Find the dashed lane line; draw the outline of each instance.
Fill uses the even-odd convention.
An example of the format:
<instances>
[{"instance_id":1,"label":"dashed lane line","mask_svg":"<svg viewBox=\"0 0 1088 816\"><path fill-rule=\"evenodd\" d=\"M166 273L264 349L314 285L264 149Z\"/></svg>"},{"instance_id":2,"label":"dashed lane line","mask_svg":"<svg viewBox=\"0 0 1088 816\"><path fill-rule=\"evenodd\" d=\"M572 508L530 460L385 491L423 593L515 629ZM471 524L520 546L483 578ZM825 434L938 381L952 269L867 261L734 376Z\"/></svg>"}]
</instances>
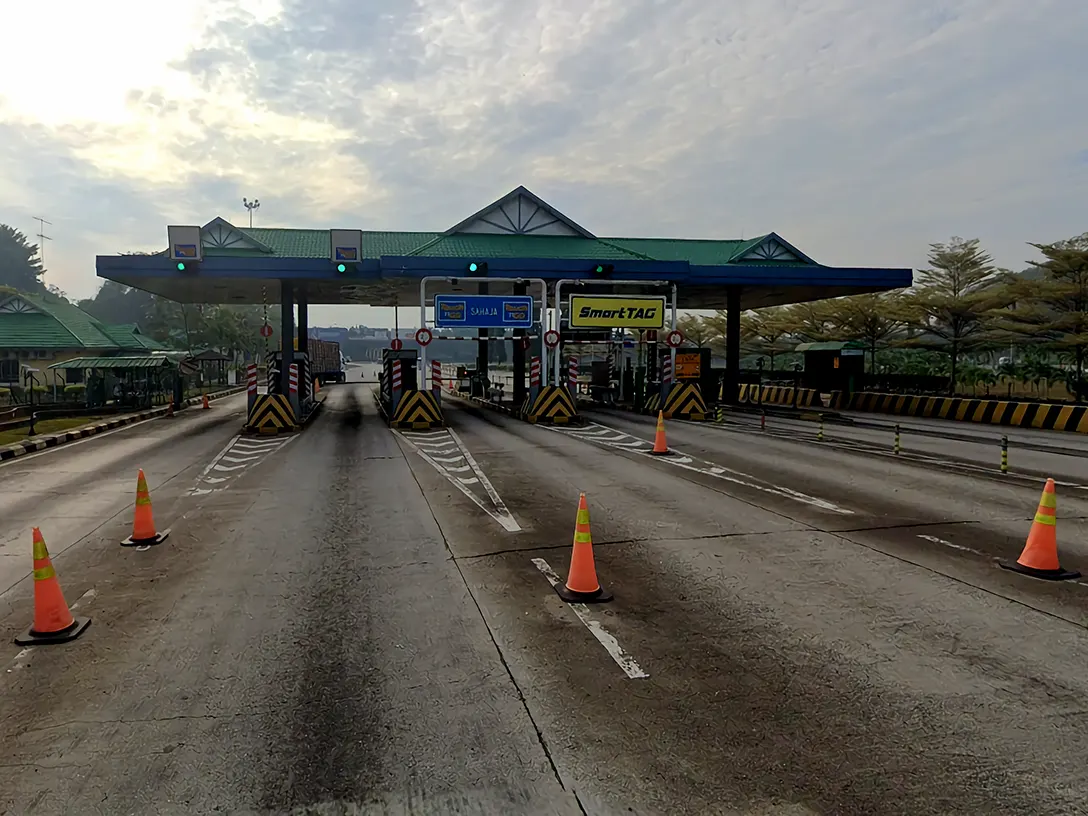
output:
<instances>
[{"instance_id":1,"label":"dashed lane line","mask_svg":"<svg viewBox=\"0 0 1088 816\"><path fill-rule=\"evenodd\" d=\"M668 456L656 457L657 461L734 484L791 500L826 511L842 515L854 515L853 511L826 500L779 485L763 482L743 472L734 470L682 453L671 447L672 454ZM652 442L598 423L591 423L583 428L563 428L544 425L548 429L590 443L650 456L653 447Z\"/></svg>"},{"instance_id":2,"label":"dashed lane line","mask_svg":"<svg viewBox=\"0 0 1088 816\"><path fill-rule=\"evenodd\" d=\"M625 651L614 636L607 631L602 624L591 615L587 604L579 603L568 603L570 608L629 678L634 679L648 678L649 674L642 669L632 656ZM532 562L553 587L559 585L562 579L551 567L545 559L533 558Z\"/></svg>"},{"instance_id":3,"label":"dashed lane line","mask_svg":"<svg viewBox=\"0 0 1088 816\"><path fill-rule=\"evenodd\" d=\"M522 529L509 510L488 478L461 439L450 428L437 431L424 432L394 430L415 452L508 532L518 532ZM487 496L487 501L469 488L480 484ZM462 473L471 473L471 476L461 476Z\"/></svg>"}]
</instances>

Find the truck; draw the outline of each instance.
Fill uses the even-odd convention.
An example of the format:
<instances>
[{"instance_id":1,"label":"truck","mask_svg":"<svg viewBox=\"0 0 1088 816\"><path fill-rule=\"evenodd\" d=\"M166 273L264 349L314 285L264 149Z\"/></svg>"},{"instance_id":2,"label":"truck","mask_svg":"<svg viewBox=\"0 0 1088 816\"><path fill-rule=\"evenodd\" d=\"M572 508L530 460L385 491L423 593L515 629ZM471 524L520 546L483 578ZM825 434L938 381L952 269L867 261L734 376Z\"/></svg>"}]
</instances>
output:
<instances>
[{"instance_id":1,"label":"truck","mask_svg":"<svg viewBox=\"0 0 1088 816\"><path fill-rule=\"evenodd\" d=\"M344 383L346 379L344 360L339 343L335 341L322 340L310 337L307 341L311 377L322 385L330 383Z\"/></svg>"}]
</instances>

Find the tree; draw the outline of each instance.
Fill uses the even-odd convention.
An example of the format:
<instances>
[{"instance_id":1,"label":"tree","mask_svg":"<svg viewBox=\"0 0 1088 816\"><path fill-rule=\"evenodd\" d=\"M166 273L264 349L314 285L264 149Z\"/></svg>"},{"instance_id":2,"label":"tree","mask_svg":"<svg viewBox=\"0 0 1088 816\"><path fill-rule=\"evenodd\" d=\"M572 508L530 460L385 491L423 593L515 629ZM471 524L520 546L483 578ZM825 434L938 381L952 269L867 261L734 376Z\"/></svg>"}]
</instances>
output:
<instances>
[{"instance_id":1,"label":"tree","mask_svg":"<svg viewBox=\"0 0 1088 816\"><path fill-rule=\"evenodd\" d=\"M40 279L44 272L38 252L38 246L29 242L24 234L12 227L0 223L0 284L31 294L44 292L44 285Z\"/></svg>"},{"instance_id":2,"label":"tree","mask_svg":"<svg viewBox=\"0 0 1088 816\"><path fill-rule=\"evenodd\" d=\"M876 373L876 351L903 328L903 307L896 296L872 293L840 298L829 303L832 320L835 326L834 333L841 340L852 340L866 342L870 355L870 371Z\"/></svg>"},{"instance_id":3,"label":"tree","mask_svg":"<svg viewBox=\"0 0 1088 816\"><path fill-rule=\"evenodd\" d=\"M960 355L977 347L986 341L992 311L1008 303L1008 289L999 285L1001 272L993 266L991 257L980 248L978 239L965 240L954 236L949 242L931 244L929 259L930 268L918 271L916 288L902 297L904 323L922 333L910 341L911 345L936 349L948 354L950 359L950 387L954 391Z\"/></svg>"},{"instance_id":4,"label":"tree","mask_svg":"<svg viewBox=\"0 0 1088 816\"><path fill-rule=\"evenodd\" d=\"M686 340L701 348L708 345L719 336L715 326L700 316L688 313L679 317L677 323L679 329L683 334Z\"/></svg>"},{"instance_id":5,"label":"tree","mask_svg":"<svg viewBox=\"0 0 1088 816\"><path fill-rule=\"evenodd\" d=\"M1051 244L1030 244L1042 253L1044 261L1030 263L1043 274L1037 279L1012 279L1007 288L1013 306L997 312L997 325L1012 334L1044 349L1071 355L1074 364L1069 378L1071 391L1079 403L1087 397L1083 375L1088 339L1088 232L1080 236Z\"/></svg>"},{"instance_id":6,"label":"tree","mask_svg":"<svg viewBox=\"0 0 1088 816\"><path fill-rule=\"evenodd\" d=\"M789 340L792 327L786 310L780 307L773 307L755 311L747 312L741 316L741 339L742 345L759 354L766 354L770 361L769 369L774 370L774 361L777 354L789 351L793 344Z\"/></svg>"},{"instance_id":7,"label":"tree","mask_svg":"<svg viewBox=\"0 0 1088 816\"><path fill-rule=\"evenodd\" d=\"M790 326L789 332L791 339L801 342L819 342L829 339L833 331L835 322L831 301L825 300L821 301L798 303L783 308L780 313L786 324Z\"/></svg>"}]
</instances>

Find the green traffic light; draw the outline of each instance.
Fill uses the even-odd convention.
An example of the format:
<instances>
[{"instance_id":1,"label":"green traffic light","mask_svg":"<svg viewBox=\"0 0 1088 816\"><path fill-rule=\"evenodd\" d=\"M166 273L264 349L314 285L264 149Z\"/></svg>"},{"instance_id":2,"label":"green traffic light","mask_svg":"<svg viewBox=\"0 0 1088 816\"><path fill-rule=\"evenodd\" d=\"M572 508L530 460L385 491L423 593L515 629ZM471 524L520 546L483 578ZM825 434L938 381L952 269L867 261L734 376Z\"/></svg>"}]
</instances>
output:
<instances>
[{"instance_id":1,"label":"green traffic light","mask_svg":"<svg viewBox=\"0 0 1088 816\"><path fill-rule=\"evenodd\" d=\"M596 270L597 273L603 273L605 268L601 265L597 265Z\"/></svg>"},{"instance_id":2,"label":"green traffic light","mask_svg":"<svg viewBox=\"0 0 1088 816\"><path fill-rule=\"evenodd\" d=\"M468 268L470 272L474 272L478 271L478 267L477 263L473 262L471 263L470 263Z\"/></svg>"},{"instance_id":3,"label":"green traffic light","mask_svg":"<svg viewBox=\"0 0 1088 816\"><path fill-rule=\"evenodd\" d=\"M346 272L346 265L342 263L340 263L337 267L337 272L342 273Z\"/></svg>"},{"instance_id":4,"label":"green traffic light","mask_svg":"<svg viewBox=\"0 0 1088 816\"><path fill-rule=\"evenodd\" d=\"M177 270L180 271L185 271L187 265L183 262L178 262L176 266Z\"/></svg>"}]
</instances>

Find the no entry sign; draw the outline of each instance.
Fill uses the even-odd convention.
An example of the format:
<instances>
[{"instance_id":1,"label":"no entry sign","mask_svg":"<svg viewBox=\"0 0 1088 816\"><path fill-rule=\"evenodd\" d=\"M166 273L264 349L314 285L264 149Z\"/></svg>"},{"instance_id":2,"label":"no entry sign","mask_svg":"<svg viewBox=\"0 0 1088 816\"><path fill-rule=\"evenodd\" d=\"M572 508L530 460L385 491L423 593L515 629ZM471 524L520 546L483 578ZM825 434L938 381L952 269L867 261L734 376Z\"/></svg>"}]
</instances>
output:
<instances>
[{"instance_id":1,"label":"no entry sign","mask_svg":"<svg viewBox=\"0 0 1088 816\"><path fill-rule=\"evenodd\" d=\"M403 347L403 341L399 338L393 338L391 342L390 347L393 351L400 351Z\"/></svg>"},{"instance_id":2,"label":"no entry sign","mask_svg":"<svg viewBox=\"0 0 1088 816\"><path fill-rule=\"evenodd\" d=\"M261 337L267 338L271 337L273 333L273 329L271 325L267 324L263 324L259 331Z\"/></svg>"}]
</instances>

